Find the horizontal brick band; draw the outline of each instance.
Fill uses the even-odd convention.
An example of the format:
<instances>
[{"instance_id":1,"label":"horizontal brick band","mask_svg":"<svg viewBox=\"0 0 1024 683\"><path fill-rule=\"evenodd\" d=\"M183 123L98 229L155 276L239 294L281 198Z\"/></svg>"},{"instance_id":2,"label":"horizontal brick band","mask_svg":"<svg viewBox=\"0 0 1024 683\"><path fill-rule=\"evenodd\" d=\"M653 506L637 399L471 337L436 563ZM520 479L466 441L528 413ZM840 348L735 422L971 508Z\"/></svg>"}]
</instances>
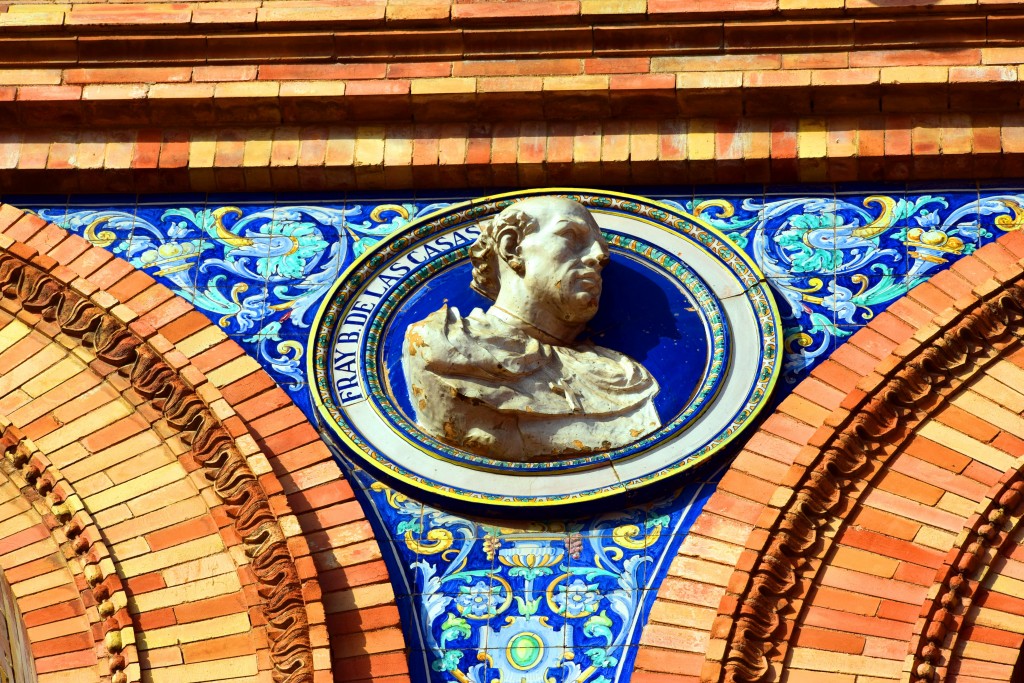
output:
<instances>
[{"instance_id":1,"label":"horizontal brick band","mask_svg":"<svg viewBox=\"0 0 1024 683\"><path fill-rule=\"evenodd\" d=\"M883 65L891 59L880 55L868 66L846 67L849 54L805 55L804 68L781 68L783 55L762 54L717 60L701 58L508 60L393 64L348 64L92 69L32 69L0 70L0 119L8 126L37 129L175 125L184 118L200 126L296 125L334 123L418 122L589 121L634 117L638 111L651 118L822 115L848 116L893 113L1018 112L1024 96L1023 67L1013 64L967 64ZM1024 60L1023 48L992 60ZM845 62L842 67L827 67L833 56Z\"/></svg>"},{"instance_id":2,"label":"horizontal brick band","mask_svg":"<svg viewBox=\"0 0 1024 683\"><path fill-rule=\"evenodd\" d=\"M911 12L938 17L961 14L982 4L986 12L1002 13L1018 11L1021 3L1010 0L987 2L955 2L936 6L933 0L911 0L893 5L864 0L733 0L727 3L702 0L535 0L530 2L394 0L347 1L321 0L286 1L266 0L248 3L225 1L168 3L154 2L127 2L114 5L98 0L61 4L13 3L0 16L0 28L19 30L60 29L82 31L120 26L146 26L156 30L179 30L184 27L257 29L287 26L301 28L369 28L387 26L473 26L504 25L511 21L524 24L559 25L606 22L683 20L721 22L801 18L805 17L839 19L905 15Z\"/></svg>"},{"instance_id":3,"label":"horizontal brick band","mask_svg":"<svg viewBox=\"0 0 1024 683\"><path fill-rule=\"evenodd\" d=\"M10 192L54 191L309 190L379 189L386 187L480 187L573 184L682 183L724 182L894 180L951 177L989 178L1024 175L1024 114L1002 115L819 117L798 118L562 123L404 125L199 129L21 132L0 133L0 183Z\"/></svg>"}]
</instances>

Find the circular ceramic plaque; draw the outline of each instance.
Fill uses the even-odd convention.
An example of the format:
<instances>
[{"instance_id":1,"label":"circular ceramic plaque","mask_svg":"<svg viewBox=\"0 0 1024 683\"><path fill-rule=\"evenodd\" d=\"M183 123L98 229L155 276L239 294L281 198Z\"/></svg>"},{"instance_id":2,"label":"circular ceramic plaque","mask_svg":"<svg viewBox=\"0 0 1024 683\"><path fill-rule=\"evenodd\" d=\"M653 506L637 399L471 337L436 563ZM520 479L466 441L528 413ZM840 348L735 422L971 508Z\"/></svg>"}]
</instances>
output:
<instances>
[{"instance_id":1,"label":"circular ceramic plaque","mask_svg":"<svg viewBox=\"0 0 1024 683\"><path fill-rule=\"evenodd\" d=\"M510 193L456 205L415 221L362 256L339 279L323 303L311 335L309 360L314 400L321 415L350 453L372 470L435 494L492 505L545 506L589 501L634 489L691 468L718 452L750 422L765 403L779 370L779 316L765 282L750 259L719 233L692 216L648 199L601 191L552 189ZM465 315L488 309L492 302L471 289L472 265L469 252L480 233L480 222L491 219L517 200L539 196L561 196L583 204L595 218L609 250L598 311L576 342L631 358L653 377L659 388L652 401L661 422L656 429L616 447L519 462L463 450L421 428L403 364L403 344L410 326L445 307Z\"/></svg>"}]
</instances>

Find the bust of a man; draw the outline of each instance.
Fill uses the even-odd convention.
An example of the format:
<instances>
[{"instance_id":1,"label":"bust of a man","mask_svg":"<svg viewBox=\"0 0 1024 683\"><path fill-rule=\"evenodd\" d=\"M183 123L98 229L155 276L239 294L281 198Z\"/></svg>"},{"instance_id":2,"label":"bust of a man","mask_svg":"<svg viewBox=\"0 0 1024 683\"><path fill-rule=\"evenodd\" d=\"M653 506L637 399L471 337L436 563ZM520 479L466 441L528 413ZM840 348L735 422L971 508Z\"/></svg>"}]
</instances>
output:
<instances>
[{"instance_id":1,"label":"bust of a man","mask_svg":"<svg viewBox=\"0 0 1024 683\"><path fill-rule=\"evenodd\" d=\"M621 353L576 339L598 310L602 287L602 270L609 260L609 249L592 214L582 205L564 198L545 196L520 200L480 226L480 236L471 249L474 289L495 302L488 310L475 309L466 316L446 305L407 329L403 349L403 366L418 426L439 439L461 449L497 459L522 462L542 461L612 449L635 441L662 426L652 400L660 388L645 367Z\"/></svg>"}]
</instances>

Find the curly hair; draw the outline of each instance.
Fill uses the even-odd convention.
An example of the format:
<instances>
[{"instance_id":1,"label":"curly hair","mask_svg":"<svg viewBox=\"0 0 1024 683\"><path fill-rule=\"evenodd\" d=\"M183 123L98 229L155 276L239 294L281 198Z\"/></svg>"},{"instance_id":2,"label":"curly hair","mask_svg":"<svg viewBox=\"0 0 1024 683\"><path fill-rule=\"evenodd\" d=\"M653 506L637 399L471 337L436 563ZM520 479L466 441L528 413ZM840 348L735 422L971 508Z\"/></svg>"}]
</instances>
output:
<instances>
[{"instance_id":1,"label":"curly hair","mask_svg":"<svg viewBox=\"0 0 1024 683\"><path fill-rule=\"evenodd\" d=\"M493 218L479 223L480 234L469 253L472 264L472 281L471 286L474 290L493 301L496 300L500 288L498 264L499 255L497 251L500 235L509 230L514 231L517 237L517 243L538 228L539 224L537 219L522 209L517 203L506 208Z\"/></svg>"}]
</instances>

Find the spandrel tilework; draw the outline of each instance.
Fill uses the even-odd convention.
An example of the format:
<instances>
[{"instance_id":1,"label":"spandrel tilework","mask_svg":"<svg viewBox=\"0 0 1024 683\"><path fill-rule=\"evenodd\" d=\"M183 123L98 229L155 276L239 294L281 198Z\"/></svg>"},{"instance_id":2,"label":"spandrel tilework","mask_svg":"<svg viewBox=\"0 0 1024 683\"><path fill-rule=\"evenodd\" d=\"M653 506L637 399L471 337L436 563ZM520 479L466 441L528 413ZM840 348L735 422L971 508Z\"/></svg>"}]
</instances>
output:
<instances>
[{"instance_id":1,"label":"spandrel tilework","mask_svg":"<svg viewBox=\"0 0 1024 683\"><path fill-rule=\"evenodd\" d=\"M415 680L518 683L522 680L603 683L628 680L644 624L671 562L723 470L727 457L696 471L680 489L634 505L565 519L551 513L545 520L502 520L470 516L418 501L379 482L338 455L360 495L386 557L403 619ZM435 197L352 195L334 199L261 196L144 197L125 200L71 197L52 201L6 198L124 258L194 304L265 367L315 424L305 379L305 344L318 306L334 280L368 248L409 221L477 193ZM1001 234L1024 227L1024 188L887 188L740 188L735 190L654 188L628 191L659 199L710 222L753 258L771 284L785 327L785 363L774 401L778 401L853 334L913 287Z\"/></svg>"}]
</instances>

